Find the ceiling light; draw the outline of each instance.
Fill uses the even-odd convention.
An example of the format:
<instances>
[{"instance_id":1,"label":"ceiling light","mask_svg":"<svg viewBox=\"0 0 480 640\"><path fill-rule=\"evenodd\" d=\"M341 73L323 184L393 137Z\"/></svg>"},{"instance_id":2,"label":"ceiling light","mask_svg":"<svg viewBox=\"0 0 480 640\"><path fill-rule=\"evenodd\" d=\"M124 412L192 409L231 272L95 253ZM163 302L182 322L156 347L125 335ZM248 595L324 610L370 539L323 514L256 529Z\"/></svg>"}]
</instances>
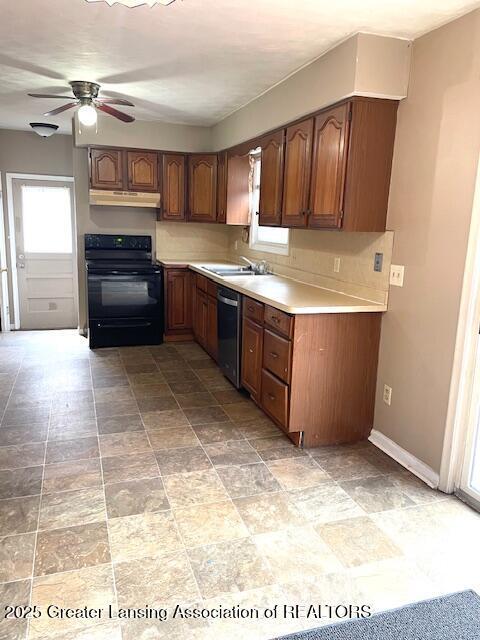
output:
<instances>
[{"instance_id":1,"label":"ceiling light","mask_svg":"<svg viewBox=\"0 0 480 640\"><path fill-rule=\"evenodd\" d=\"M165 6L171 4L176 0L85 0L88 2L96 2L103 1L111 6L115 4L121 4L127 7L132 8L139 6L146 5L152 7L156 4L160 4Z\"/></svg>"},{"instance_id":2,"label":"ceiling light","mask_svg":"<svg viewBox=\"0 0 480 640\"><path fill-rule=\"evenodd\" d=\"M78 110L78 115L80 123L86 126L92 126L96 124L97 120L97 113L95 108L90 104L83 104Z\"/></svg>"},{"instance_id":3,"label":"ceiling light","mask_svg":"<svg viewBox=\"0 0 480 640\"><path fill-rule=\"evenodd\" d=\"M33 122L29 123L32 128L39 136L44 137L49 137L53 135L58 129L58 125L47 123L37 123Z\"/></svg>"}]
</instances>

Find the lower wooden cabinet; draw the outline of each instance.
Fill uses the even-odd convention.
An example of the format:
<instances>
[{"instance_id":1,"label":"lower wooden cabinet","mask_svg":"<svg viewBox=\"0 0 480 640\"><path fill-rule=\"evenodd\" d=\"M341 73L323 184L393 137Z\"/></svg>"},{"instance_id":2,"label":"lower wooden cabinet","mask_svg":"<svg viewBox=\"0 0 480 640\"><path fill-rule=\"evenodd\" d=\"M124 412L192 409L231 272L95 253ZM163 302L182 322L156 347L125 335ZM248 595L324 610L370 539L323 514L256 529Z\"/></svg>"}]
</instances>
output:
<instances>
[{"instance_id":1,"label":"lower wooden cabinet","mask_svg":"<svg viewBox=\"0 0 480 640\"><path fill-rule=\"evenodd\" d=\"M165 314L165 336L166 340L185 339L192 337L193 327L193 307L192 303L193 287L193 275L188 268L164 268L164 292Z\"/></svg>"},{"instance_id":2,"label":"lower wooden cabinet","mask_svg":"<svg viewBox=\"0 0 480 640\"><path fill-rule=\"evenodd\" d=\"M200 345L206 349L207 339L208 313L208 298L205 292L197 288L195 296L195 302L194 321L193 325L195 338Z\"/></svg>"},{"instance_id":3,"label":"lower wooden cabinet","mask_svg":"<svg viewBox=\"0 0 480 640\"><path fill-rule=\"evenodd\" d=\"M262 362L263 342L263 327L249 319L247 315L248 304L244 306L244 314L242 326L242 355L241 378L241 383L250 393L256 400L260 400Z\"/></svg>"},{"instance_id":4,"label":"lower wooden cabinet","mask_svg":"<svg viewBox=\"0 0 480 640\"><path fill-rule=\"evenodd\" d=\"M208 295L207 298L207 320L206 343L206 349L209 354L214 360L218 360L218 333L217 310L217 300L215 295L215 297Z\"/></svg>"},{"instance_id":5,"label":"lower wooden cabinet","mask_svg":"<svg viewBox=\"0 0 480 640\"><path fill-rule=\"evenodd\" d=\"M284 429L289 431L289 387L266 370L262 370L261 378L262 382L261 393L261 407Z\"/></svg>"}]
</instances>

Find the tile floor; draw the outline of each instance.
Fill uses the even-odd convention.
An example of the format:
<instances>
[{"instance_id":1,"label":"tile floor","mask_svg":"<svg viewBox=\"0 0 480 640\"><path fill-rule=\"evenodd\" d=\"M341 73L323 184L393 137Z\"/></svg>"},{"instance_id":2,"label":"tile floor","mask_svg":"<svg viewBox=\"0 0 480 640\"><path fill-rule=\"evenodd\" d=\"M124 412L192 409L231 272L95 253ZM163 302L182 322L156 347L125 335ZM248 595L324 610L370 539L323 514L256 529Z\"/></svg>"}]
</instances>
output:
<instances>
[{"instance_id":1,"label":"tile floor","mask_svg":"<svg viewBox=\"0 0 480 640\"><path fill-rule=\"evenodd\" d=\"M480 584L480 516L454 498L432 491L369 444L298 451L250 401L233 389L197 344L89 351L85 340L72 331L19 333L0 336L0 601L7 604L76 607L167 607L177 603L211 606L265 607L280 603L367 604L378 610ZM1 639L54 638L65 640L248 639L269 638L318 625L316 619L278 620L169 621L57 619L44 616L28 620L1 620Z\"/></svg>"}]
</instances>

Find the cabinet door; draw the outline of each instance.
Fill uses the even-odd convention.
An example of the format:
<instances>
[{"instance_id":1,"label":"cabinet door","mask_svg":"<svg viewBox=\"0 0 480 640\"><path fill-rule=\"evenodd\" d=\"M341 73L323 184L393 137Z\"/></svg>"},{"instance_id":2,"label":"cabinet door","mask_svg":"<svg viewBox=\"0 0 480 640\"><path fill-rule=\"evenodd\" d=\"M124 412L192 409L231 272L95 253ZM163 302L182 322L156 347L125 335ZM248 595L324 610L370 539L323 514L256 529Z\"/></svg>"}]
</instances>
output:
<instances>
[{"instance_id":1,"label":"cabinet door","mask_svg":"<svg viewBox=\"0 0 480 640\"><path fill-rule=\"evenodd\" d=\"M284 131L281 130L263 138L260 143L261 149L260 187L259 220L260 225L278 226L281 224L282 208L283 175L284 155Z\"/></svg>"},{"instance_id":2,"label":"cabinet door","mask_svg":"<svg viewBox=\"0 0 480 640\"><path fill-rule=\"evenodd\" d=\"M189 216L190 220L200 222L216 222L217 182L217 156L214 154L207 155L193 155L189 157Z\"/></svg>"},{"instance_id":3,"label":"cabinet door","mask_svg":"<svg viewBox=\"0 0 480 640\"><path fill-rule=\"evenodd\" d=\"M313 118L287 128L286 134L285 157L285 163L283 195L282 226L293 227L305 227L307 222L312 154Z\"/></svg>"},{"instance_id":4,"label":"cabinet door","mask_svg":"<svg viewBox=\"0 0 480 640\"><path fill-rule=\"evenodd\" d=\"M117 190L122 190L125 188L123 172L123 160L124 158L123 151L118 149L100 149L92 148L90 151L90 186L94 189Z\"/></svg>"},{"instance_id":5,"label":"cabinet door","mask_svg":"<svg viewBox=\"0 0 480 640\"><path fill-rule=\"evenodd\" d=\"M222 152L218 154L217 183L217 223L227 223L227 152Z\"/></svg>"},{"instance_id":6,"label":"cabinet door","mask_svg":"<svg viewBox=\"0 0 480 640\"><path fill-rule=\"evenodd\" d=\"M159 190L158 177L158 156L156 152L136 151L127 151L127 169L128 189L132 191L151 192L156 192Z\"/></svg>"},{"instance_id":7,"label":"cabinet door","mask_svg":"<svg viewBox=\"0 0 480 640\"><path fill-rule=\"evenodd\" d=\"M256 398L260 397L262 369L263 335L263 327L244 317L243 319L242 338L242 385Z\"/></svg>"},{"instance_id":8,"label":"cabinet door","mask_svg":"<svg viewBox=\"0 0 480 640\"><path fill-rule=\"evenodd\" d=\"M191 329L192 327L192 304L191 273L186 269L165 269L166 311L166 331L174 332Z\"/></svg>"},{"instance_id":9,"label":"cabinet door","mask_svg":"<svg viewBox=\"0 0 480 640\"><path fill-rule=\"evenodd\" d=\"M195 321L194 326L195 336L198 343L205 348L207 343L208 310L208 302L207 295L202 291L197 288L196 293L196 298Z\"/></svg>"},{"instance_id":10,"label":"cabinet door","mask_svg":"<svg viewBox=\"0 0 480 640\"><path fill-rule=\"evenodd\" d=\"M166 220L179 221L185 220L185 156L180 154L164 154L162 160L162 219Z\"/></svg>"},{"instance_id":11,"label":"cabinet door","mask_svg":"<svg viewBox=\"0 0 480 640\"><path fill-rule=\"evenodd\" d=\"M230 225L240 225L245 226L250 224L250 180L251 172L249 152L244 150L233 150L228 153L228 159L226 181L227 185L226 190L226 222Z\"/></svg>"},{"instance_id":12,"label":"cabinet door","mask_svg":"<svg viewBox=\"0 0 480 640\"><path fill-rule=\"evenodd\" d=\"M313 227L336 228L341 227L342 222L348 139L350 104L347 103L325 111L315 118L314 145L310 197L310 214L307 226Z\"/></svg>"},{"instance_id":13,"label":"cabinet door","mask_svg":"<svg viewBox=\"0 0 480 640\"><path fill-rule=\"evenodd\" d=\"M211 296L207 296L207 319L206 342L206 348L209 354L216 360L218 359L218 333L217 310L217 299Z\"/></svg>"}]
</instances>

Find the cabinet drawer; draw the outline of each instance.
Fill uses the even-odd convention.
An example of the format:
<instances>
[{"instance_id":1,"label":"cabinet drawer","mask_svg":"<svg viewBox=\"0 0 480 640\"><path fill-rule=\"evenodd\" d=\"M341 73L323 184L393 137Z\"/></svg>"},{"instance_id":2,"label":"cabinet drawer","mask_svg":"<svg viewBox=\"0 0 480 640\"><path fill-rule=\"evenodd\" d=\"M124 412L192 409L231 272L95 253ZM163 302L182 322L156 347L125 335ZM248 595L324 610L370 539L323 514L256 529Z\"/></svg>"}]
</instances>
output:
<instances>
[{"instance_id":1,"label":"cabinet drawer","mask_svg":"<svg viewBox=\"0 0 480 640\"><path fill-rule=\"evenodd\" d=\"M288 421L289 389L287 385L283 383L263 368L262 372L261 401L262 408L285 429L288 430Z\"/></svg>"},{"instance_id":2,"label":"cabinet drawer","mask_svg":"<svg viewBox=\"0 0 480 640\"><path fill-rule=\"evenodd\" d=\"M286 383L290 382L291 361L292 345L290 341L275 334L268 330L265 330L264 335L263 364L263 368L268 370Z\"/></svg>"},{"instance_id":3,"label":"cabinet drawer","mask_svg":"<svg viewBox=\"0 0 480 640\"><path fill-rule=\"evenodd\" d=\"M212 297L216 298L217 294L217 284L213 281L209 279L207 279L207 294Z\"/></svg>"},{"instance_id":4,"label":"cabinet drawer","mask_svg":"<svg viewBox=\"0 0 480 640\"><path fill-rule=\"evenodd\" d=\"M244 317L248 318L260 324L263 324L264 312L264 307L263 303L258 302L248 297L244 296L243 301L243 313Z\"/></svg>"},{"instance_id":5,"label":"cabinet drawer","mask_svg":"<svg viewBox=\"0 0 480 640\"><path fill-rule=\"evenodd\" d=\"M292 337L294 320L293 316L291 316L266 304L265 308L264 319L266 324L273 328L278 332L288 337Z\"/></svg>"},{"instance_id":6,"label":"cabinet drawer","mask_svg":"<svg viewBox=\"0 0 480 640\"><path fill-rule=\"evenodd\" d=\"M196 287L202 291L207 292L207 278L202 275L198 274L196 274L195 279Z\"/></svg>"}]
</instances>

